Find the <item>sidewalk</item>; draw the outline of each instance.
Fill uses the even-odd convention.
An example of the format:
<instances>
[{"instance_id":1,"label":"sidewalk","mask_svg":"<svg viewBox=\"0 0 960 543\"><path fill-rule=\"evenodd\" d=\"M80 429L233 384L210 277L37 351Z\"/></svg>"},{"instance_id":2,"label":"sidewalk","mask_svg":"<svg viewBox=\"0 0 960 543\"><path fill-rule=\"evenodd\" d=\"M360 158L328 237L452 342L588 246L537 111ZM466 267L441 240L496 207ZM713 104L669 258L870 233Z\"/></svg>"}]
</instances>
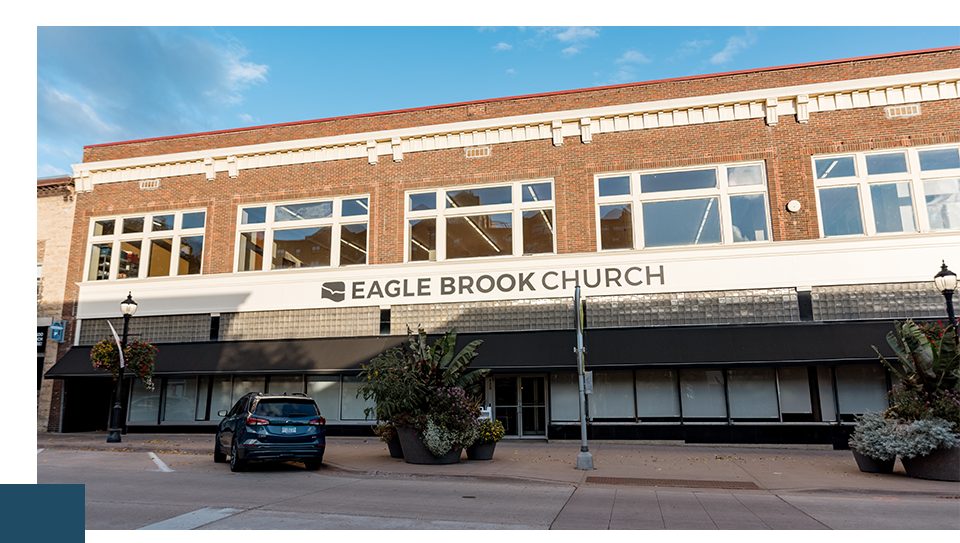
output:
<instances>
[{"instance_id":1,"label":"sidewalk","mask_svg":"<svg viewBox=\"0 0 960 543\"><path fill-rule=\"evenodd\" d=\"M960 497L960 483L917 479L906 476L899 461L892 475L860 473L850 452L829 450L815 446L767 446L653 444L648 442L602 441L588 443L595 469L591 471L576 470L580 441L500 441L492 461L469 461L464 453L461 463L446 465L415 465L390 457L386 445L375 438L328 437L322 471L332 475L438 478L470 478L492 481L520 481L580 485L622 485L685 489L721 489L764 490L778 494L792 493L868 497ZM106 443L106 432L61 434L40 432L37 436L37 449L111 450L118 451L213 455L213 436L204 434L126 434L120 443Z\"/></svg>"}]
</instances>

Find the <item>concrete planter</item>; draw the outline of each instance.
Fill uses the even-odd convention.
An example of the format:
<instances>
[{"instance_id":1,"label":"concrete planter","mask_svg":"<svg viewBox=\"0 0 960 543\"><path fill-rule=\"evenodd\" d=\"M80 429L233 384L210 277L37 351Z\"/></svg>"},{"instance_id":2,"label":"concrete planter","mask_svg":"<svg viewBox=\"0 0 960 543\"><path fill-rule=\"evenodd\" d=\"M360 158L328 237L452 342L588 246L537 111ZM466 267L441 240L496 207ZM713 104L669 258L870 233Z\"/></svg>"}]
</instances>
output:
<instances>
[{"instance_id":1,"label":"concrete planter","mask_svg":"<svg viewBox=\"0 0 960 543\"><path fill-rule=\"evenodd\" d=\"M402 446L398 435L394 435L394 436L387 444L390 455L393 458L405 458L402 450Z\"/></svg>"},{"instance_id":2,"label":"concrete planter","mask_svg":"<svg viewBox=\"0 0 960 543\"><path fill-rule=\"evenodd\" d=\"M490 460L492 459L497 442L491 442L493 443L474 444L466 449L468 460Z\"/></svg>"},{"instance_id":3,"label":"concrete planter","mask_svg":"<svg viewBox=\"0 0 960 543\"><path fill-rule=\"evenodd\" d=\"M924 479L947 481L960 481L960 446L955 446L949 449L936 449L926 456L919 456L912 458L900 458L907 475L912 477Z\"/></svg>"},{"instance_id":4,"label":"concrete planter","mask_svg":"<svg viewBox=\"0 0 960 543\"><path fill-rule=\"evenodd\" d=\"M439 457L435 456L426 446L423 442L419 431L409 428L399 428L398 426L397 430L403 453L403 458L407 463L416 464L446 464L459 463L462 452L462 448L454 449Z\"/></svg>"},{"instance_id":5,"label":"concrete planter","mask_svg":"<svg viewBox=\"0 0 960 543\"><path fill-rule=\"evenodd\" d=\"M880 473L889 474L893 472L896 459L895 458L888 460L880 460L864 455L853 449L851 449L860 471L868 473Z\"/></svg>"}]
</instances>

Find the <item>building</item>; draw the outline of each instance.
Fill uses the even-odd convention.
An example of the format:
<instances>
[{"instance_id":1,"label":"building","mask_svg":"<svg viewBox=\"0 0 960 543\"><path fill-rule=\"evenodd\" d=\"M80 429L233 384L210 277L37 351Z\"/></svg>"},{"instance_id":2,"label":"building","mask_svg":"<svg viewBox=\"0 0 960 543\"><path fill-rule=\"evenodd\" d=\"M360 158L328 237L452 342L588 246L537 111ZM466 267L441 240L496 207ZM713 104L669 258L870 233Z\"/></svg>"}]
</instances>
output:
<instances>
[{"instance_id":1,"label":"building","mask_svg":"<svg viewBox=\"0 0 960 543\"><path fill-rule=\"evenodd\" d=\"M49 415L52 404L59 408L61 381L42 379L43 373L51 369L57 360L59 342L50 338L51 325L62 322L65 286L75 206L73 180L69 175L37 179L37 360L37 427L38 431L59 430L59 409L55 409L56 415L51 422Z\"/></svg>"},{"instance_id":2,"label":"building","mask_svg":"<svg viewBox=\"0 0 960 543\"><path fill-rule=\"evenodd\" d=\"M120 329L119 303L131 292L139 307L130 331L159 345L156 366L161 385L153 393L135 385L127 400L129 429L210 428L238 396L249 390L305 392L317 399L332 434L369 432L355 378L363 362L404 341L407 327L437 333L456 327L461 341L485 339L473 367L491 367L484 400L507 426L508 438L579 437L572 295L579 284L586 304L586 361L595 381L588 412L590 438L679 439L693 442L842 443L855 414L884 408L889 379L874 354L896 318L941 318L947 311L931 280L943 261L960 267L960 47L940 49L532 95L251 128L88 146L73 175L78 191L65 299L76 303L67 329L70 349L47 375L65 387L61 424L64 432L106 427L111 381L89 368L89 347L106 336L108 318Z\"/></svg>"}]
</instances>

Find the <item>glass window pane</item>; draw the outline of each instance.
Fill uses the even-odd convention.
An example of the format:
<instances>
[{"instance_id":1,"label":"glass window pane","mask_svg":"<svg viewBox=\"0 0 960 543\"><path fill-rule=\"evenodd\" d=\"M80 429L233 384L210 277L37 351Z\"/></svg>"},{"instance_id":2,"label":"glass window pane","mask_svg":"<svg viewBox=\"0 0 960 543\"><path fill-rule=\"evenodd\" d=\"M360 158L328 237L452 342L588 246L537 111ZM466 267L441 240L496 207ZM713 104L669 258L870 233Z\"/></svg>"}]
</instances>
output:
<instances>
[{"instance_id":1,"label":"glass window pane","mask_svg":"<svg viewBox=\"0 0 960 543\"><path fill-rule=\"evenodd\" d=\"M698 199L643 203L644 242L647 247L720 243L719 207L717 198Z\"/></svg>"},{"instance_id":2,"label":"glass window pane","mask_svg":"<svg viewBox=\"0 0 960 543\"><path fill-rule=\"evenodd\" d=\"M128 422L147 422L156 424L159 419L160 401L160 387L158 386L151 391L146 389L140 379L132 379L133 383L131 391L131 400L127 414L127 418ZM155 383L160 379L155 378Z\"/></svg>"},{"instance_id":3,"label":"glass window pane","mask_svg":"<svg viewBox=\"0 0 960 543\"><path fill-rule=\"evenodd\" d=\"M524 184L521 189L523 202L542 201L547 201L552 200L552 192L551 183L547 182L542 183Z\"/></svg>"},{"instance_id":4,"label":"glass window pane","mask_svg":"<svg viewBox=\"0 0 960 543\"><path fill-rule=\"evenodd\" d=\"M729 187L742 186L763 185L763 179L762 166L758 164L754 165L729 167L727 169L727 183Z\"/></svg>"},{"instance_id":5,"label":"glass window pane","mask_svg":"<svg viewBox=\"0 0 960 543\"><path fill-rule=\"evenodd\" d=\"M376 405L373 399L368 400L364 400L361 394L358 398L357 393L362 380L359 376L343 376L341 403L341 420L366 420L364 410L369 407L375 408ZM371 420L375 419L375 415L372 415Z\"/></svg>"},{"instance_id":6,"label":"glass window pane","mask_svg":"<svg viewBox=\"0 0 960 543\"><path fill-rule=\"evenodd\" d=\"M637 412L639 419L669 417L680 417L680 401L678 391L677 377L674 370L637 370L636 376Z\"/></svg>"},{"instance_id":7,"label":"glass window pane","mask_svg":"<svg viewBox=\"0 0 960 543\"><path fill-rule=\"evenodd\" d=\"M683 418L726 418L726 407L723 372L719 370L680 370L680 385L682 412Z\"/></svg>"},{"instance_id":8,"label":"glass window pane","mask_svg":"<svg viewBox=\"0 0 960 543\"><path fill-rule=\"evenodd\" d=\"M95 221L94 226L94 230L93 235L96 236L109 235L113 235L115 230L115 220L101 220L99 221Z\"/></svg>"},{"instance_id":9,"label":"glass window pane","mask_svg":"<svg viewBox=\"0 0 960 543\"><path fill-rule=\"evenodd\" d=\"M589 410L589 418L626 418L633 419L635 415L635 406L633 375L631 371L593 371L593 393L587 403Z\"/></svg>"},{"instance_id":10,"label":"glass window pane","mask_svg":"<svg viewBox=\"0 0 960 543\"><path fill-rule=\"evenodd\" d=\"M170 275L170 267L172 248L172 239L156 239L150 240L150 256L147 277L161 277Z\"/></svg>"},{"instance_id":11,"label":"glass window pane","mask_svg":"<svg viewBox=\"0 0 960 543\"><path fill-rule=\"evenodd\" d=\"M345 225L341 227L340 265L363 264L367 263L367 223L361 223L362 224Z\"/></svg>"},{"instance_id":12,"label":"glass window pane","mask_svg":"<svg viewBox=\"0 0 960 543\"><path fill-rule=\"evenodd\" d=\"M131 278L137 278L139 274L139 266L141 254L141 248L142 242L140 240L123 242L120 245L120 258L117 277L118 279Z\"/></svg>"},{"instance_id":13,"label":"glass window pane","mask_svg":"<svg viewBox=\"0 0 960 543\"><path fill-rule=\"evenodd\" d=\"M600 206L600 240L601 249L633 249L632 224L631 204L616 204L618 205Z\"/></svg>"},{"instance_id":14,"label":"glass window pane","mask_svg":"<svg viewBox=\"0 0 960 543\"><path fill-rule=\"evenodd\" d=\"M816 179L822 179L848 177L856 176L855 162L853 157L838 157L834 158L820 159L815 161L816 167Z\"/></svg>"},{"instance_id":15,"label":"glass window pane","mask_svg":"<svg viewBox=\"0 0 960 543\"><path fill-rule=\"evenodd\" d=\"M203 236L180 237L180 249L177 274L182 275L199 274L201 270L203 247Z\"/></svg>"},{"instance_id":16,"label":"glass window pane","mask_svg":"<svg viewBox=\"0 0 960 543\"><path fill-rule=\"evenodd\" d=\"M410 233L410 261L436 261L436 219L430 218L409 221Z\"/></svg>"},{"instance_id":17,"label":"glass window pane","mask_svg":"<svg viewBox=\"0 0 960 543\"><path fill-rule=\"evenodd\" d=\"M329 201L320 202L280 205L276 206L274 220L278 222L286 221L299 220L319 219L332 216L333 210L333 202Z\"/></svg>"},{"instance_id":18,"label":"glass window pane","mask_svg":"<svg viewBox=\"0 0 960 543\"><path fill-rule=\"evenodd\" d=\"M728 378L730 413L731 418L772 419L778 419L779 413L775 372L774 368L742 368L728 370Z\"/></svg>"},{"instance_id":19,"label":"glass window pane","mask_svg":"<svg viewBox=\"0 0 960 543\"><path fill-rule=\"evenodd\" d=\"M730 200L734 242L749 241L761 241L769 239L767 232L767 218L765 194L742 195L731 196Z\"/></svg>"},{"instance_id":20,"label":"glass window pane","mask_svg":"<svg viewBox=\"0 0 960 543\"><path fill-rule=\"evenodd\" d=\"M310 376L307 385L307 393L316 402L322 416L328 420L339 420L340 380L339 376Z\"/></svg>"},{"instance_id":21,"label":"glass window pane","mask_svg":"<svg viewBox=\"0 0 960 543\"><path fill-rule=\"evenodd\" d=\"M525 211L523 214L523 254L549 253L553 253L553 237L552 210L541 210Z\"/></svg>"},{"instance_id":22,"label":"glass window pane","mask_svg":"<svg viewBox=\"0 0 960 543\"><path fill-rule=\"evenodd\" d=\"M244 394L251 392L265 392L265 377L244 377L236 376L233 381L232 394L233 401L239 400Z\"/></svg>"},{"instance_id":23,"label":"glass window pane","mask_svg":"<svg viewBox=\"0 0 960 543\"><path fill-rule=\"evenodd\" d=\"M866 162L868 175L875 175L907 172L906 153L898 152L896 153L889 153L866 156Z\"/></svg>"},{"instance_id":24,"label":"glass window pane","mask_svg":"<svg viewBox=\"0 0 960 543\"><path fill-rule=\"evenodd\" d=\"M919 151L919 155L920 167L922 171L928 171L948 169L960 168L960 151L956 148L950 149L940 149L923 151Z\"/></svg>"},{"instance_id":25,"label":"glass window pane","mask_svg":"<svg viewBox=\"0 0 960 543\"><path fill-rule=\"evenodd\" d=\"M174 221L175 215L171 214L166 215L156 215L151 218L151 230L152 232L173 230L174 226Z\"/></svg>"},{"instance_id":26,"label":"glass window pane","mask_svg":"<svg viewBox=\"0 0 960 543\"><path fill-rule=\"evenodd\" d=\"M233 404L231 396L231 378L227 376L214 377L213 389L211 397L210 416L210 420L220 420L221 418L218 413L222 410L229 410Z\"/></svg>"},{"instance_id":27,"label":"glass window pane","mask_svg":"<svg viewBox=\"0 0 960 543\"><path fill-rule=\"evenodd\" d=\"M907 182L884 184L874 184L870 186L876 229L877 233L893 232L916 231L910 186Z\"/></svg>"},{"instance_id":28,"label":"glass window pane","mask_svg":"<svg viewBox=\"0 0 960 543\"><path fill-rule=\"evenodd\" d=\"M195 414L195 421L216 420L216 412L213 413L213 417L208 416L207 410L208 390L211 377L207 376L198 378L197 394Z\"/></svg>"},{"instance_id":29,"label":"glass window pane","mask_svg":"<svg viewBox=\"0 0 960 543\"><path fill-rule=\"evenodd\" d=\"M552 421L574 421L579 420L579 394L578 375L572 371L562 373L552 373L550 377L550 417Z\"/></svg>"},{"instance_id":30,"label":"glass window pane","mask_svg":"<svg viewBox=\"0 0 960 543\"><path fill-rule=\"evenodd\" d=\"M266 207L258 207L254 208L246 208L241 210L241 224L257 224L264 223L266 218Z\"/></svg>"},{"instance_id":31,"label":"glass window pane","mask_svg":"<svg viewBox=\"0 0 960 543\"><path fill-rule=\"evenodd\" d=\"M274 231L273 256L271 269L279 269L309 267L330 266L331 231L331 226L280 230Z\"/></svg>"},{"instance_id":32,"label":"glass window pane","mask_svg":"<svg viewBox=\"0 0 960 543\"><path fill-rule=\"evenodd\" d=\"M111 262L112 248L112 244L94 244L91 250L90 263L87 278L89 280L107 280L109 276Z\"/></svg>"},{"instance_id":33,"label":"glass window pane","mask_svg":"<svg viewBox=\"0 0 960 543\"><path fill-rule=\"evenodd\" d=\"M936 230L960 228L960 179L924 180L923 185L927 210L931 229Z\"/></svg>"},{"instance_id":34,"label":"glass window pane","mask_svg":"<svg viewBox=\"0 0 960 543\"><path fill-rule=\"evenodd\" d=\"M512 202L512 186L502 186L496 187L462 190L454 190L446 192L447 204L446 202L446 209L484 205L507 204Z\"/></svg>"},{"instance_id":35,"label":"glass window pane","mask_svg":"<svg viewBox=\"0 0 960 543\"><path fill-rule=\"evenodd\" d=\"M821 215L825 236L851 235L863 233L863 228L857 186L846 187L824 188L819 190L820 199Z\"/></svg>"},{"instance_id":36,"label":"glass window pane","mask_svg":"<svg viewBox=\"0 0 960 543\"><path fill-rule=\"evenodd\" d=\"M263 230L256 232L242 232L240 235L240 244L238 254L238 271L245 271L258 270L262 269L263 264L264 234Z\"/></svg>"},{"instance_id":37,"label":"glass window pane","mask_svg":"<svg viewBox=\"0 0 960 543\"><path fill-rule=\"evenodd\" d=\"M342 200L342 216L359 216L366 215L369 213L368 198L357 198L355 199Z\"/></svg>"},{"instance_id":38,"label":"glass window pane","mask_svg":"<svg viewBox=\"0 0 960 543\"><path fill-rule=\"evenodd\" d=\"M630 194L630 176L621 176L623 177L603 178L599 179L598 182L599 196L628 195Z\"/></svg>"},{"instance_id":39,"label":"glass window pane","mask_svg":"<svg viewBox=\"0 0 960 543\"><path fill-rule=\"evenodd\" d=\"M205 211L201 211L197 212L184 213L182 217L182 229L201 228L205 225Z\"/></svg>"},{"instance_id":40,"label":"glass window pane","mask_svg":"<svg viewBox=\"0 0 960 543\"><path fill-rule=\"evenodd\" d=\"M269 379L266 392L270 394L292 394L304 392L302 376L271 376Z\"/></svg>"},{"instance_id":41,"label":"glass window pane","mask_svg":"<svg viewBox=\"0 0 960 543\"><path fill-rule=\"evenodd\" d=\"M409 194L410 211L432 210L436 208L436 193L430 192L431 193Z\"/></svg>"},{"instance_id":42,"label":"glass window pane","mask_svg":"<svg viewBox=\"0 0 960 543\"><path fill-rule=\"evenodd\" d=\"M196 412L196 396L197 378L166 378L165 383L165 392L163 406L163 421L194 421Z\"/></svg>"},{"instance_id":43,"label":"glass window pane","mask_svg":"<svg viewBox=\"0 0 960 543\"><path fill-rule=\"evenodd\" d=\"M830 367L824 366L817 366L817 377L822 417L822 421L835 421L837 420L832 373Z\"/></svg>"},{"instance_id":44,"label":"glass window pane","mask_svg":"<svg viewBox=\"0 0 960 543\"><path fill-rule=\"evenodd\" d=\"M711 168L704 170L683 171L641 175L641 193L713 188L717 186L716 170Z\"/></svg>"},{"instance_id":45,"label":"glass window pane","mask_svg":"<svg viewBox=\"0 0 960 543\"><path fill-rule=\"evenodd\" d=\"M803 366L781 367L777 369L780 395L780 408L782 413L812 413L808 368Z\"/></svg>"},{"instance_id":46,"label":"glass window pane","mask_svg":"<svg viewBox=\"0 0 960 543\"><path fill-rule=\"evenodd\" d=\"M479 215L447 218L447 224L446 247L448 259L458 258L512 255L512 214Z\"/></svg>"},{"instance_id":47,"label":"glass window pane","mask_svg":"<svg viewBox=\"0 0 960 543\"><path fill-rule=\"evenodd\" d=\"M142 233L144 228L144 217L135 217L133 218L127 218L123 219L122 224L122 234L135 233Z\"/></svg>"},{"instance_id":48,"label":"glass window pane","mask_svg":"<svg viewBox=\"0 0 960 543\"><path fill-rule=\"evenodd\" d=\"M836 366L837 397L841 415L861 414L868 410L874 412L882 412L889 406L886 397L886 378L882 364L866 364L862 365L846 365Z\"/></svg>"}]
</instances>

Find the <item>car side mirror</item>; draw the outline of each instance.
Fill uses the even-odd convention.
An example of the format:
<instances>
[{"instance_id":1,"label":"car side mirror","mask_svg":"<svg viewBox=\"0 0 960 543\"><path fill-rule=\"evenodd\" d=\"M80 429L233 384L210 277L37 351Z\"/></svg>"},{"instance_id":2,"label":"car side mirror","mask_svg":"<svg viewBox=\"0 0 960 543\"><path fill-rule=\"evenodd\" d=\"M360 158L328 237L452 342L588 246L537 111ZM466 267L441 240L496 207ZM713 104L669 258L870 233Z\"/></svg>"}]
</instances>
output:
<instances>
[{"instance_id":1,"label":"car side mirror","mask_svg":"<svg viewBox=\"0 0 960 543\"><path fill-rule=\"evenodd\" d=\"M221 410L219 411L218 411L217 415L221 417L225 417L227 414L227 410Z\"/></svg>"}]
</instances>

